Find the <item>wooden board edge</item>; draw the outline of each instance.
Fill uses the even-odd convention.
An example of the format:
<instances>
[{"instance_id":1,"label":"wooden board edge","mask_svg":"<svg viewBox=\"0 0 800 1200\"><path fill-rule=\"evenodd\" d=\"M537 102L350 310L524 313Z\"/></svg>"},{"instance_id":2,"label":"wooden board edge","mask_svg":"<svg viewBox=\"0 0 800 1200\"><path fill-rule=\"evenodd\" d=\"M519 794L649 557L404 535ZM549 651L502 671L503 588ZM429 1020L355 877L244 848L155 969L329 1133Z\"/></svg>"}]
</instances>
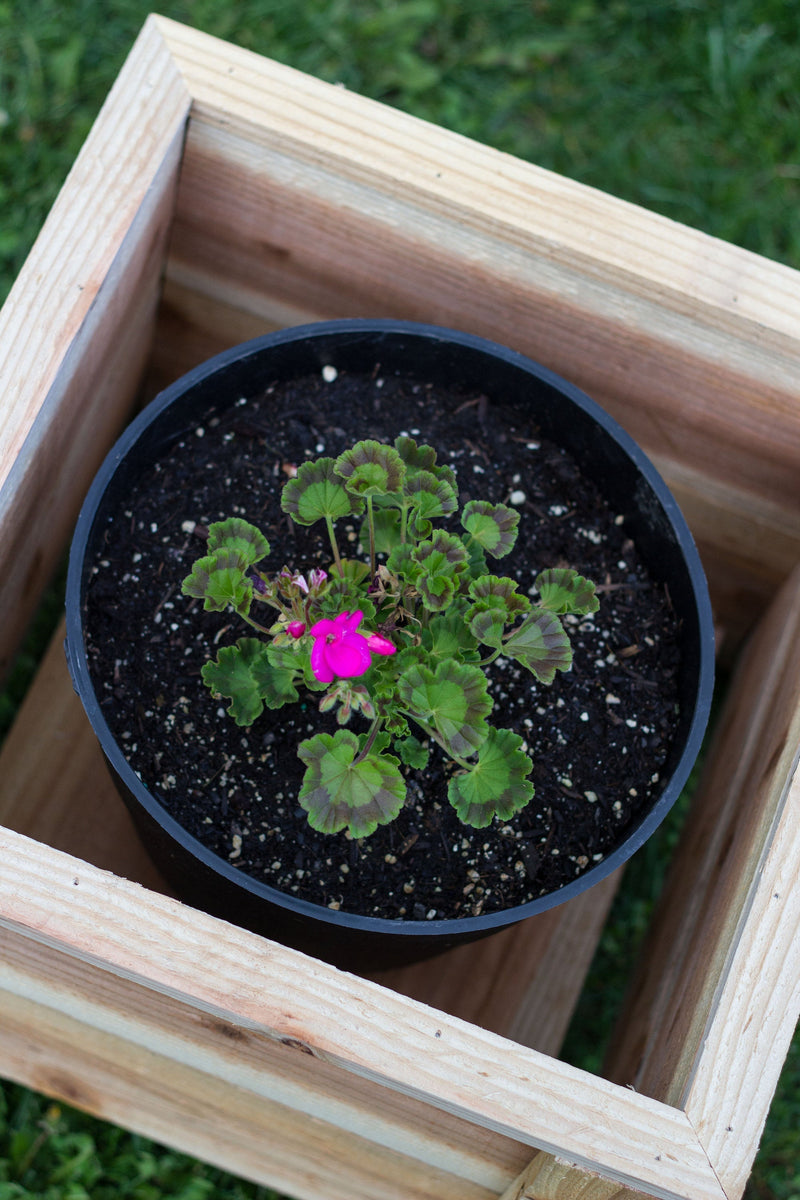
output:
<instances>
[{"instance_id":1,"label":"wooden board edge","mask_svg":"<svg viewBox=\"0 0 800 1200\"><path fill-rule=\"evenodd\" d=\"M478 1128L554 1154L581 1168L658 1196L721 1200L706 1159L684 1114L350 975L221 922L5 830L0 833L0 922L18 937L80 959L128 981L130 986L180 997L189 1008L216 1015L238 1027L285 1043L340 1070L343 1090L351 1078L363 1078L468 1121Z\"/></svg>"},{"instance_id":2,"label":"wooden board edge","mask_svg":"<svg viewBox=\"0 0 800 1200\"><path fill-rule=\"evenodd\" d=\"M175 895L149 858L107 770L99 746L69 678L64 651L65 624L62 619L0 752L0 825L167 895ZM591 890L562 905L477 942L450 951L442 957L376 976L380 984L545 1053L556 1057L619 881L619 870ZM48 755L38 752L46 741Z\"/></svg>"},{"instance_id":3,"label":"wooden board edge","mask_svg":"<svg viewBox=\"0 0 800 1200\"><path fill-rule=\"evenodd\" d=\"M251 73L236 82L239 104L253 115L246 126L236 117L236 99L222 93L216 112L198 101L190 124L170 258L170 272L207 299L222 294L237 317L231 329L264 311L258 296L269 295L286 311L331 317L390 316L459 328L514 347L586 389L642 445L781 506L795 490L800 434L796 400L800 353L800 322L773 353L765 352L764 329L746 321L733 327L717 321L717 310L701 298L703 279L728 249L714 245L693 257L680 300L641 281L601 271L602 256L588 264L570 247L538 240L537 221L553 198L531 186L525 219L503 207L508 197L494 186L501 164L462 190L460 177L445 197L423 152L438 135L425 128L414 148L361 161L364 141L373 147L370 101L341 111L338 99L322 115L314 110L316 80L298 84L299 98L268 75ZM443 143L439 174L470 172L472 159L497 153L461 140L455 149ZM319 129L339 114L339 145L328 146ZM586 246L597 247L596 230L575 216ZM665 238L669 227L659 251L671 262L674 248ZM616 243L623 229L606 235Z\"/></svg>"},{"instance_id":4,"label":"wooden board edge","mask_svg":"<svg viewBox=\"0 0 800 1200\"><path fill-rule=\"evenodd\" d=\"M0 564L4 583L0 595L0 670L7 664L63 548L92 475L130 409L150 350L190 99L154 23L147 23L129 56L0 314L0 378L4 399L0 423Z\"/></svg>"},{"instance_id":5,"label":"wooden board edge","mask_svg":"<svg viewBox=\"0 0 800 1200\"><path fill-rule=\"evenodd\" d=\"M783 587L752 638L731 685L683 838L680 844L604 1071L608 1076L685 1109L728 1195L737 1196L744 1187L800 1008L800 953L791 940L800 921L800 893L795 878L800 838L798 762L800 752L800 568Z\"/></svg>"},{"instance_id":6,"label":"wooden board edge","mask_svg":"<svg viewBox=\"0 0 800 1200\"><path fill-rule=\"evenodd\" d=\"M94 975L95 994L87 999L86 984L47 948L17 946L0 926L4 964L0 976L0 1041L4 1074L43 1093L259 1183L283 1189L296 1198L325 1196L329 1200L373 1200L377 1178L383 1195L394 1200L493 1200L522 1149L501 1138L477 1137L467 1124L392 1095L387 1103L376 1088L363 1085L342 1097L328 1073L308 1068L308 1057L276 1042L266 1049L247 1031L204 1013L183 1009L175 998L135 995Z\"/></svg>"},{"instance_id":7,"label":"wooden board edge","mask_svg":"<svg viewBox=\"0 0 800 1200\"><path fill-rule=\"evenodd\" d=\"M800 890L797 886L797 863L800 859L800 770L796 751L792 774L784 789L780 817L747 902L746 925L737 942L714 1001L714 1008L684 1101L685 1110L707 1152L727 1196L735 1200L744 1192L782 1069L800 1016L800 955L796 936L800 923Z\"/></svg>"},{"instance_id":8,"label":"wooden board edge","mask_svg":"<svg viewBox=\"0 0 800 1200\"><path fill-rule=\"evenodd\" d=\"M213 120L217 112L231 131L268 128L289 142L312 121L316 152L342 164L348 172L390 173L399 192L420 186L459 213L462 204L475 208L483 221L532 236L554 262L563 256L586 277L624 277L627 290L667 308L702 310L711 324L734 331L738 338L748 323L764 338L787 336L793 347L799 335L794 307L800 280L798 272L642 208L439 127L163 17L157 17L158 28L183 72L201 118Z\"/></svg>"},{"instance_id":9,"label":"wooden board edge","mask_svg":"<svg viewBox=\"0 0 800 1200\"><path fill-rule=\"evenodd\" d=\"M192 101L154 21L148 20L121 70L0 313L0 369L4 383L4 402L0 423L0 479L5 482L44 404L60 391L62 374L82 352L87 322L91 325L104 288L122 284L119 258L146 196L167 160L171 160L173 187L178 166L174 143L182 134Z\"/></svg>"}]
</instances>

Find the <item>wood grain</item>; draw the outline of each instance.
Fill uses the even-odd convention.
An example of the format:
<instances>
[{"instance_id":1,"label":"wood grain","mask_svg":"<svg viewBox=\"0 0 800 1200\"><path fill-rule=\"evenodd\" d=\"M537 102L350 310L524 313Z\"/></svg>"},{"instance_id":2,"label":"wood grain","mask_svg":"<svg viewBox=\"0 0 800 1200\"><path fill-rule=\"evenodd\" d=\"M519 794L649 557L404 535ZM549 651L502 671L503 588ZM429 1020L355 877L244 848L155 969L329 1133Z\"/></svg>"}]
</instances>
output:
<instances>
[{"instance_id":1,"label":"wood grain","mask_svg":"<svg viewBox=\"0 0 800 1200\"><path fill-rule=\"evenodd\" d=\"M69 677L64 648L64 624L62 620L0 753L0 824L92 864L169 895L170 888L152 864L136 832L131 819L116 790Z\"/></svg>"},{"instance_id":2,"label":"wood grain","mask_svg":"<svg viewBox=\"0 0 800 1200\"><path fill-rule=\"evenodd\" d=\"M452 1163L452 1137L473 1147L468 1169L506 1173L496 1190L499 1194L523 1166L515 1145L541 1149L593 1173L658 1196L722 1200L722 1194L685 1114L586 1074L436 1010L240 930L13 833L0 833L0 926L9 932L0 968L5 1002L17 1020L28 1012L27 1046L39 1040L38 1015L54 1012L114 1034L128 1060L143 1048L160 1057L159 1071L141 1068L142 1103L149 1088L164 1092L179 1086L182 1066L206 1070L214 1083L242 1085L238 1031L260 1044L275 1043L302 1059L313 1074L314 1116L334 1124L343 1103L359 1106L354 1132L376 1141L388 1135L374 1133L376 1084L396 1096L399 1110L424 1129L428 1108L455 1120L438 1148L431 1126L430 1167ZM202 1014L224 1024L211 1067L195 1027ZM259 1059L257 1075L268 1096L277 1088ZM113 1105L114 1085L108 1097L97 1080L90 1090ZM181 1123L178 1119L169 1141L181 1146ZM388 1121L394 1108L387 1098L380 1115ZM315 1122L305 1127L309 1147L314 1143ZM297 1192L303 1172L301 1166L289 1190ZM229 1121L224 1107L217 1109L218 1120ZM509 1141L517 1164L510 1171Z\"/></svg>"},{"instance_id":3,"label":"wood grain","mask_svg":"<svg viewBox=\"0 0 800 1200\"><path fill-rule=\"evenodd\" d=\"M747 920L731 954L717 991L703 1049L686 1094L685 1109L708 1152L728 1197L737 1198L743 1193L764 1128L765 1119L800 1015L800 959L797 936L800 925L800 893L797 886L797 865L800 853L800 781L796 763L791 785L781 794L782 811L748 898Z\"/></svg>"},{"instance_id":4,"label":"wood grain","mask_svg":"<svg viewBox=\"0 0 800 1200\"><path fill-rule=\"evenodd\" d=\"M796 869L800 822L796 773L800 748L800 568L785 585L751 642L732 683L689 820L651 930L650 939L620 1022L607 1070L611 1078L689 1111L730 1196L741 1192L758 1145L769 1102L800 1011L800 954L795 937L800 916Z\"/></svg>"},{"instance_id":5,"label":"wood grain","mask_svg":"<svg viewBox=\"0 0 800 1200\"><path fill-rule=\"evenodd\" d=\"M373 1089L363 1101L370 1114L369 1122L359 1106L344 1107L338 1076L299 1080L281 1062L279 1076L268 1063L273 1042L253 1039L231 1023L181 1011L167 1013L159 990L154 1017L149 988L120 984L80 958L57 959L57 975L71 998L53 992L50 960L33 970L30 948L7 933L1 955L6 972L16 965L19 990L1 1000L4 1071L37 1088L234 1170L302 1195L330 1196L369 1196L382 1170L392 1177L379 1185L386 1196L486 1197L504 1188L500 1171L513 1176L528 1156L515 1141L491 1143L498 1160L476 1166L471 1159L481 1131L453 1129L440 1112L409 1106L395 1094ZM90 862L159 888L165 887L148 861L108 775L66 671L61 630L57 633L0 756L0 821L79 856L77 885ZM616 883L606 880L589 915L587 898L546 914L542 931L521 928L432 962L384 976L384 982L492 1028L524 1032L534 1045L556 1051ZM232 1041L248 1069L259 1073L260 1096L247 1099L247 1121L230 1119L244 1107L240 1095L229 1096L221 1065L205 1066L212 1080L169 1064L170 1091L165 1092L163 1063L155 1056L147 1083L136 1086L136 1070L141 1071L142 1046L108 1038L106 1030L134 1012L147 1014L147 1032L137 1036L151 1050L165 1031L178 1032L199 1052L199 1041L214 1033L227 1051ZM298 1112L276 1102L288 1090L294 1098L302 1084L302 1114L314 1115L338 1098L335 1118L313 1120L314 1138L298 1133ZM549 1156L548 1178L565 1186L583 1186L584 1173ZM375 1125L394 1148L376 1151L361 1131ZM226 1113L211 1143L208 1136L209 1111ZM381 1122L388 1103L396 1129L390 1134ZM416 1145L422 1164L395 1152ZM307 1069L309 1055L295 1054L288 1061ZM441 1166L458 1156L459 1169L455 1174ZM82 996L78 1023L73 992ZM46 742L48 755L30 752ZM302 972L295 973L295 987L303 986Z\"/></svg>"},{"instance_id":6,"label":"wood grain","mask_svg":"<svg viewBox=\"0 0 800 1200\"><path fill-rule=\"evenodd\" d=\"M423 963L375 975L377 982L546 1054L558 1055L622 873L618 871L579 897L479 942L451 950L431 963Z\"/></svg>"},{"instance_id":7,"label":"wood grain","mask_svg":"<svg viewBox=\"0 0 800 1200\"><path fill-rule=\"evenodd\" d=\"M0 674L5 670L44 585L57 562L97 465L130 410L150 346L190 97L156 28L150 25L136 45L70 173L0 315L0 573Z\"/></svg>"},{"instance_id":8,"label":"wood grain","mask_svg":"<svg viewBox=\"0 0 800 1200\"><path fill-rule=\"evenodd\" d=\"M584 1173L579 1177L576 1172L567 1170L567 1164L544 1152L539 1152L528 1166L504 1192L498 1200L647 1200L645 1193L621 1187L617 1183Z\"/></svg>"},{"instance_id":9,"label":"wood grain","mask_svg":"<svg viewBox=\"0 0 800 1200\"><path fill-rule=\"evenodd\" d=\"M0 754L0 825L168 895L173 894L152 863L114 786L80 702L73 691L66 666L61 623ZM386 986L548 1054L557 1055L619 881L618 872L586 894L501 933L414 966L381 973L376 978ZM34 753L31 748L47 745L47 754Z\"/></svg>"},{"instance_id":10,"label":"wood grain","mask_svg":"<svg viewBox=\"0 0 800 1200\"><path fill-rule=\"evenodd\" d=\"M796 782L797 580L792 581L765 622L738 679L693 829L676 860L682 894L671 891L615 1061L626 1082L635 1076L652 1097L575 1070L518 1041L551 1047L560 1036L558 1004L571 1005L602 911L581 916L482 947L479 986L459 987L479 959L424 985L435 1009L400 991L424 991L420 980L386 986L349 976L182 906L158 889L75 721L55 649L0 763L0 806L6 820L42 841L8 830L0 834L0 1043L9 1075L296 1195L417 1200L609 1200L640 1195L721 1200L741 1192L798 1008ZM0 373L6 398L0 420L0 659L9 655L68 533L81 493L132 400L147 359L151 383L169 379L216 349L267 329L316 317L360 315L412 317L472 330L523 350L583 385L651 452L688 511L732 648L800 558L800 277L798 273L161 18L150 17L0 318ZM43 754L42 727L63 730Z\"/></svg>"},{"instance_id":11,"label":"wood grain","mask_svg":"<svg viewBox=\"0 0 800 1200\"><path fill-rule=\"evenodd\" d=\"M700 540L731 563L736 579L760 581L757 605L800 557L800 486L796 465L800 452L800 274L393 110L162 21L160 25L195 95L167 270L171 287L168 329L181 370L206 348L291 320L338 316L383 315L427 320L480 333L523 350L586 388L659 460L668 478L708 479L712 486L691 507ZM751 534L753 510L779 513L780 538L761 522L758 538ZM169 376L169 357L159 353L155 365L162 378Z\"/></svg>"}]
</instances>

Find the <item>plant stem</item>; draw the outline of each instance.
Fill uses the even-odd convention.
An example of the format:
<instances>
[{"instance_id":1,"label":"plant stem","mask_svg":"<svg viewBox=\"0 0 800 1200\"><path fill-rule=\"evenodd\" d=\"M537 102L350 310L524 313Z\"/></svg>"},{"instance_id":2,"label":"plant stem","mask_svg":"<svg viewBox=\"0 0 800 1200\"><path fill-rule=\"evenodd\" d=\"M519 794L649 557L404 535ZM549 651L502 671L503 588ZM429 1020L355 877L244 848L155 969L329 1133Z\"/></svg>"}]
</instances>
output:
<instances>
[{"instance_id":1,"label":"plant stem","mask_svg":"<svg viewBox=\"0 0 800 1200\"><path fill-rule=\"evenodd\" d=\"M410 505L406 502L404 502L401 508L401 517L400 540L401 544L406 542L407 526L407 520L410 509Z\"/></svg>"},{"instance_id":2,"label":"plant stem","mask_svg":"<svg viewBox=\"0 0 800 1200\"><path fill-rule=\"evenodd\" d=\"M243 613L239 612L238 614L245 622L258 631L268 636L270 635L270 630L256 621L251 617Z\"/></svg>"},{"instance_id":3,"label":"plant stem","mask_svg":"<svg viewBox=\"0 0 800 1200\"><path fill-rule=\"evenodd\" d=\"M428 725L422 717L407 710L401 710L402 715L409 717L419 726L426 735L436 742L443 751L449 758L460 766L467 770L471 770L475 766L451 751L446 745L441 737L436 730Z\"/></svg>"},{"instance_id":4,"label":"plant stem","mask_svg":"<svg viewBox=\"0 0 800 1200\"><path fill-rule=\"evenodd\" d=\"M375 544L374 518L373 507L373 498L371 494L366 495L369 536L370 570L371 578L375 576L376 567Z\"/></svg>"},{"instance_id":5,"label":"plant stem","mask_svg":"<svg viewBox=\"0 0 800 1200\"><path fill-rule=\"evenodd\" d=\"M354 765L363 761L368 755L383 722L383 716L377 715L373 721L363 748L353 761Z\"/></svg>"},{"instance_id":6,"label":"plant stem","mask_svg":"<svg viewBox=\"0 0 800 1200\"><path fill-rule=\"evenodd\" d=\"M335 562L338 569L341 575L341 561L332 520L330 516L326 516L326 523Z\"/></svg>"}]
</instances>

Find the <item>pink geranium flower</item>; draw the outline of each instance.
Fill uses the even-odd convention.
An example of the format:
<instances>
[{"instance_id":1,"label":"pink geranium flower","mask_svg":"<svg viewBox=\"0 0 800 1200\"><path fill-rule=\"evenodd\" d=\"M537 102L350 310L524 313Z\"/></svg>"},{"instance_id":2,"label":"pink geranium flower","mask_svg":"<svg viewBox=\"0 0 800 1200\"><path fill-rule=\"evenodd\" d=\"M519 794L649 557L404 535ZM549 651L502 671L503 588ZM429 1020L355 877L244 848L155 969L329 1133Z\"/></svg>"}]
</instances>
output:
<instances>
[{"instance_id":1,"label":"pink geranium flower","mask_svg":"<svg viewBox=\"0 0 800 1200\"><path fill-rule=\"evenodd\" d=\"M333 619L324 618L314 624L309 631L314 641L311 653L311 667L316 678L322 682L331 682L335 678L351 678L365 673L371 665L371 652L386 655L395 653L395 647L385 638L378 634L372 634L366 637L356 630L364 616L361 610L351 613L345 611Z\"/></svg>"}]
</instances>

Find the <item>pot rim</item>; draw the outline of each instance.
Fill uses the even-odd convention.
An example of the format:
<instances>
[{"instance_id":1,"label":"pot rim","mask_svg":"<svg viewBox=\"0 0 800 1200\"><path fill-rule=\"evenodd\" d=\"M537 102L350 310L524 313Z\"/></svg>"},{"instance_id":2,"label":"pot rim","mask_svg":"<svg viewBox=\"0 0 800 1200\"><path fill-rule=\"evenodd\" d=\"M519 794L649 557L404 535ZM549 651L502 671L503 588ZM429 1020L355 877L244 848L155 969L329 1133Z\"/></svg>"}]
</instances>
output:
<instances>
[{"instance_id":1,"label":"pot rim","mask_svg":"<svg viewBox=\"0 0 800 1200\"><path fill-rule=\"evenodd\" d=\"M561 904L605 879L640 848L662 821L682 791L701 746L711 706L714 674L714 626L706 579L695 543L678 505L655 466L625 429L580 388L523 354L485 338L436 325L389 319L343 319L309 323L262 335L214 355L168 386L133 419L112 447L94 478L78 517L70 552L66 590L67 628L65 647L74 689L79 696L108 761L151 818L172 838L192 853L205 867L248 893L298 915L341 928L395 936L427 939L474 936L501 928ZM697 614L700 658L693 714L682 753L658 799L620 845L577 878L557 890L514 907L470 917L425 920L382 918L335 910L285 893L249 876L202 845L167 812L127 762L102 713L90 675L83 635L84 556L98 509L115 471L147 430L175 400L234 363L246 361L274 347L308 339L323 340L336 336L341 343L374 335L415 337L481 351L529 374L565 396L597 422L631 460L657 498L683 552Z\"/></svg>"}]
</instances>

